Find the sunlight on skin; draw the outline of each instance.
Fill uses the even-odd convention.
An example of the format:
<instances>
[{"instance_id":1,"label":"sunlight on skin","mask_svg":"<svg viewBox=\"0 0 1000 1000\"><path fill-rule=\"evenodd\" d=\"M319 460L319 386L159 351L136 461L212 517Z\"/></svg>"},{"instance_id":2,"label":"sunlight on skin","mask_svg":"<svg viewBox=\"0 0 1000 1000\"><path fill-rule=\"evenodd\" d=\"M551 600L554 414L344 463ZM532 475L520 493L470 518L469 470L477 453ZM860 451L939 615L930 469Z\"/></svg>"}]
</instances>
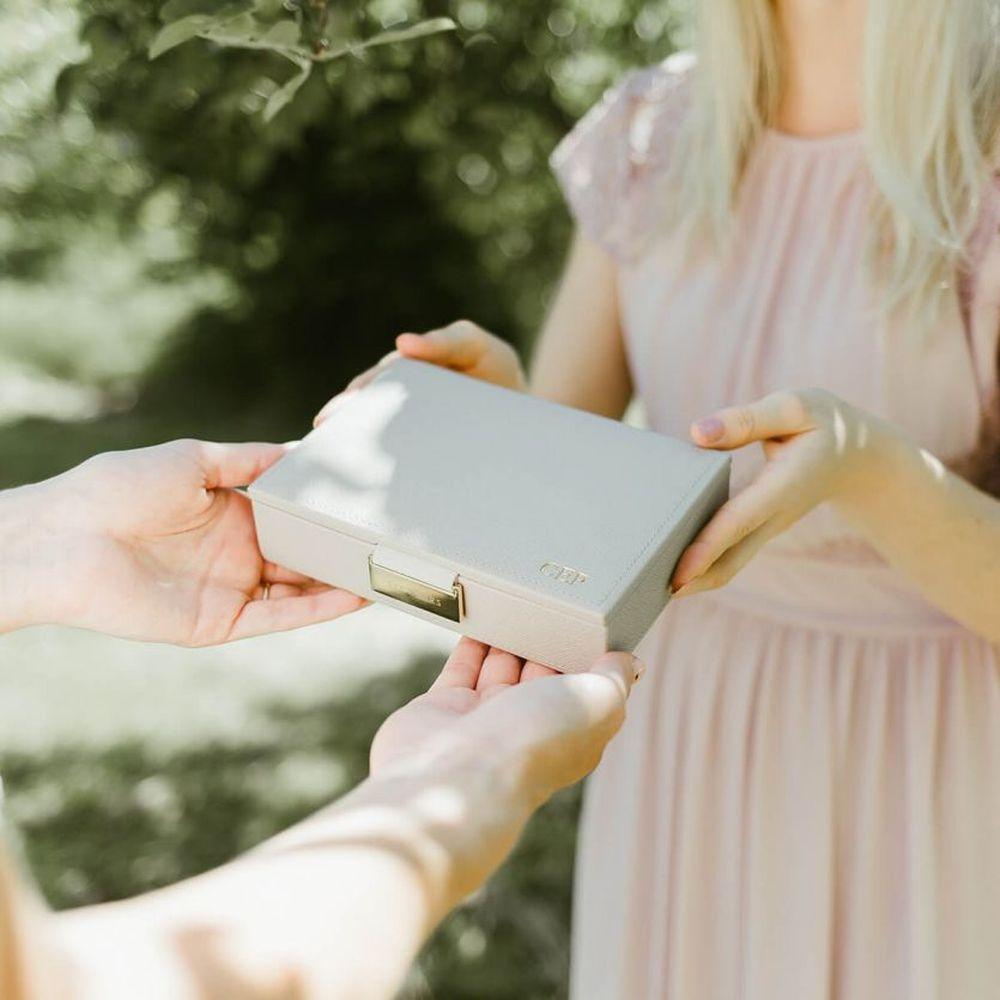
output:
<instances>
[{"instance_id":1,"label":"sunlight on skin","mask_svg":"<svg viewBox=\"0 0 1000 1000\"><path fill-rule=\"evenodd\" d=\"M935 456L924 449L920 449L919 454L924 463L935 479L942 480L945 478L947 471L943 463Z\"/></svg>"},{"instance_id":2,"label":"sunlight on skin","mask_svg":"<svg viewBox=\"0 0 1000 1000\"><path fill-rule=\"evenodd\" d=\"M862 449L868 446L870 436L869 425L867 421L862 421L858 427L857 446Z\"/></svg>"},{"instance_id":3,"label":"sunlight on skin","mask_svg":"<svg viewBox=\"0 0 1000 1000\"><path fill-rule=\"evenodd\" d=\"M848 437L847 424L840 408L836 408L833 414L833 430L836 450L839 454L843 454L846 450Z\"/></svg>"},{"instance_id":4,"label":"sunlight on skin","mask_svg":"<svg viewBox=\"0 0 1000 1000\"><path fill-rule=\"evenodd\" d=\"M828 501L900 575L943 612L994 643L1000 639L1000 503L952 472L938 457L912 443L897 428L819 389L775 393L747 406L723 410L693 424L692 437L699 446L731 450L759 441L763 447L767 465L751 484L728 501L707 524L679 560L672 583L676 596L686 596L725 585L770 540L820 504Z\"/></svg>"},{"instance_id":5,"label":"sunlight on skin","mask_svg":"<svg viewBox=\"0 0 1000 1000\"><path fill-rule=\"evenodd\" d=\"M416 951L443 915L491 874L511 849L532 811L556 790L578 780L596 764L605 745L622 724L629 689L642 668L629 654L607 654L590 674L565 676L468 639L461 639L431 689L390 716L379 732L381 762L368 781L323 811L223 868L133 900L70 911L54 918L55 940L71 965L75 998L110 1000L135 996L181 1000L205 996L258 997L285 995L380 997L393 995Z\"/></svg>"}]
</instances>

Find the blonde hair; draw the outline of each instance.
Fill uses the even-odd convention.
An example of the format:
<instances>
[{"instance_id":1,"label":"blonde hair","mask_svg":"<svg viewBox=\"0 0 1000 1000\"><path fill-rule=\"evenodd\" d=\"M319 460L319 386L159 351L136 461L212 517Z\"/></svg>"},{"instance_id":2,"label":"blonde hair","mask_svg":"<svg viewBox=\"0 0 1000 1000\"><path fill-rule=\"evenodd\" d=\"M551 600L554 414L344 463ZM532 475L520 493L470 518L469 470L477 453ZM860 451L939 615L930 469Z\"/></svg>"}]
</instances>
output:
<instances>
[{"instance_id":1,"label":"blonde hair","mask_svg":"<svg viewBox=\"0 0 1000 1000\"><path fill-rule=\"evenodd\" d=\"M887 310L905 304L910 317L923 325L935 322L956 275L981 209L981 197L1000 152L1000 0L870 0L864 66L863 115L871 167L879 196L873 211L870 264L880 280ZM687 120L672 217L687 230L721 238L727 230L739 183L749 154L764 128L774 121L782 88L782 49L774 0L700 0L693 114Z\"/></svg>"}]
</instances>

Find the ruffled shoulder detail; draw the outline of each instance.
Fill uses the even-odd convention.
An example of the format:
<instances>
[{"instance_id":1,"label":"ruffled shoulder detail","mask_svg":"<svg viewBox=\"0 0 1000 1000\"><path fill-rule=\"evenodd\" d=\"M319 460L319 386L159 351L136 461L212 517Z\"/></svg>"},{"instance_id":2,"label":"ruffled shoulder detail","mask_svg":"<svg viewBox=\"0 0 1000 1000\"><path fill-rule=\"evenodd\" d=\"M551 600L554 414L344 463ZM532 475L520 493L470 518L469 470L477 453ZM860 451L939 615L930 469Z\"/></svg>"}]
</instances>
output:
<instances>
[{"instance_id":1,"label":"ruffled shoulder detail","mask_svg":"<svg viewBox=\"0 0 1000 1000\"><path fill-rule=\"evenodd\" d=\"M694 70L693 56L681 53L655 66L630 72L603 97L559 144L550 161L580 230L607 250L619 262L628 263L639 257L658 231L663 215L659 201L662 197L664 179L670 167L675 137L690 107L691 78Z\"/></svg>"}]
</instances>

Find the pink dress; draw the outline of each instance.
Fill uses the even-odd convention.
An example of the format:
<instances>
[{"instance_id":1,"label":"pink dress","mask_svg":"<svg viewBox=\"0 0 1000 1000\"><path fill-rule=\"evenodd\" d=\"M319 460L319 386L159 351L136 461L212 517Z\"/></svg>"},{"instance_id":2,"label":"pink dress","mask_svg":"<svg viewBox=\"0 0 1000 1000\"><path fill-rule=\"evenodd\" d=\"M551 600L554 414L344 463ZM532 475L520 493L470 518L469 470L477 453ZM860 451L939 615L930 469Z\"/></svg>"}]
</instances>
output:
<instances>
[{"instance_id":1,"label":"pink dress","mask_svg":"<svg viewBox=\"0 0 1000 1000\"><path fill-rule=\"evenodd\" d=\"M640 649L649 669L633 695L628 720L587 787L577 869L571 991L575 1000L983 1000L1000 997L1000 650L928 604L828 507L820 507L775 541L725 589L670 605ZM660 226L660 182L688 102L689 73L664 65L632 74L592 110L557 150L553 161L581 229L610 252L618 269L621 318L633 380L654 429L683 438L692 419L721 405L751 401L777 388L819 386L896 423L946 462L973 450L986 407L995 403L1000 315L1000 193L990 190L973 251L976 270L951 318L923 342L880 321L862 264L872 182L861 132L813 140L767 132L752 157L739 198L735 242L720 258L690 254ZM735 454L733 490L741 489L761 466L759 448Z\"/></svg>"}]
</instances>

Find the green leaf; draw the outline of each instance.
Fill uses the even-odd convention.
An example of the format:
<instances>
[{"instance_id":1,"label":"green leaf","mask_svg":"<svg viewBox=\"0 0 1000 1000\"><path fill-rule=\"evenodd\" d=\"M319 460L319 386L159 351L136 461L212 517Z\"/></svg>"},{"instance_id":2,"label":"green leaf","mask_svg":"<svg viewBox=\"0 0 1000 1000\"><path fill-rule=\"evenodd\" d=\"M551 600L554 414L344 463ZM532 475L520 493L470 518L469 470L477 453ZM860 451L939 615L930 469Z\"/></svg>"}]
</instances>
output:
<instances>
[{"instance_id":1,"label":"green leaf","mask_svg":"<svg viewBox=\"0 0 1000 1000\"><path fill-rule=\"evenodd\" d=\"M212 23L212 17L205 15L190 15L165 25L154 37L150 43L148 51L149 59L155 59L171 49L197 36Z\"/></svg>"},{"instance_id":2,"label":"green leaf","mask_svg":"<svg viewBox=\"0 0 1000 1000\"><path fill-rule=\"evenodd\" d=\"M300 27L294 20L286 19L276 23L260 38L259 43L263 48L285 49L297 46L300 39Z\"/></svg>"},{"instance_id":3,"label":"green leaf","mask_svg":"<svg viewBox=\"0 0 1000 1000\"><path fill-rule=\"evenodd\" d=\"M172 22L191 15L230 16L251 9L253 5L253 0L242 0L238 2L231 0L168 0L159 11L160 20L165 23Z\"/></svg>"},{"instance_id":4,"label":"green leaf","mask_svg":"<svg viewBox=\"0 0 1000 1000\"><path fill-rule=\"evenodd\" d=\"M209 24L199 33L204 37L216 43L225 45L230 44L238 46L253 41L263 33L261 25L249 14L243 13L234 17L222 18L211 18Z\"/></svg>"},{"instance_id":5,"label":"green leaf","mask_svg":"<svg viewBox=\"0 0 1000 1000\"><path fill-rule=\"evenodd\" d=\"M404 28L387 30L367 39L355 41L327 52L319 57L320 61L328 61L349 54L354 54L372 47L408 41L435 34L456 30L457 24L449 17L440 17L426 20Z\"/></svg>"},{"instance_id":6,"label":"green leaf","mask_svg":"<svg viewBox=\"0 0 1000 1000\"><path fill-rule=\"evenodd\" d=\"M363 48L412 40L434 34L456 30L457 24L449 17L440 17L426 20L405 28L388 30L370 38L360 44Z\"/></svg>"},{"instance_id":7,"label":"green leaf","mask_svg":"<svg viewBox=\"0 0 1000 1000\"><path fill-rule=\"evenodd\" d=\"M261 24L249 14L243 14L213 23L199 32L200 36L222 46L247 49L275 51L300 64L301 58L308 55L296 47L299 40L299 27L294 21L287 19L267 27Z\"/></svg>"},{"instance_id":8,"label":"green leaf","mask_svg":"<svg viewBox=\"0 0 1000 1000\"><path fill-rule=\"evenodd\" d=\"M263 117L265 121L269 122L285 107L290 103L310 75L313 63L305 62L298 73L293 76L274 92L270 96L263 110Z\"/></svg>"}]
</instances>

